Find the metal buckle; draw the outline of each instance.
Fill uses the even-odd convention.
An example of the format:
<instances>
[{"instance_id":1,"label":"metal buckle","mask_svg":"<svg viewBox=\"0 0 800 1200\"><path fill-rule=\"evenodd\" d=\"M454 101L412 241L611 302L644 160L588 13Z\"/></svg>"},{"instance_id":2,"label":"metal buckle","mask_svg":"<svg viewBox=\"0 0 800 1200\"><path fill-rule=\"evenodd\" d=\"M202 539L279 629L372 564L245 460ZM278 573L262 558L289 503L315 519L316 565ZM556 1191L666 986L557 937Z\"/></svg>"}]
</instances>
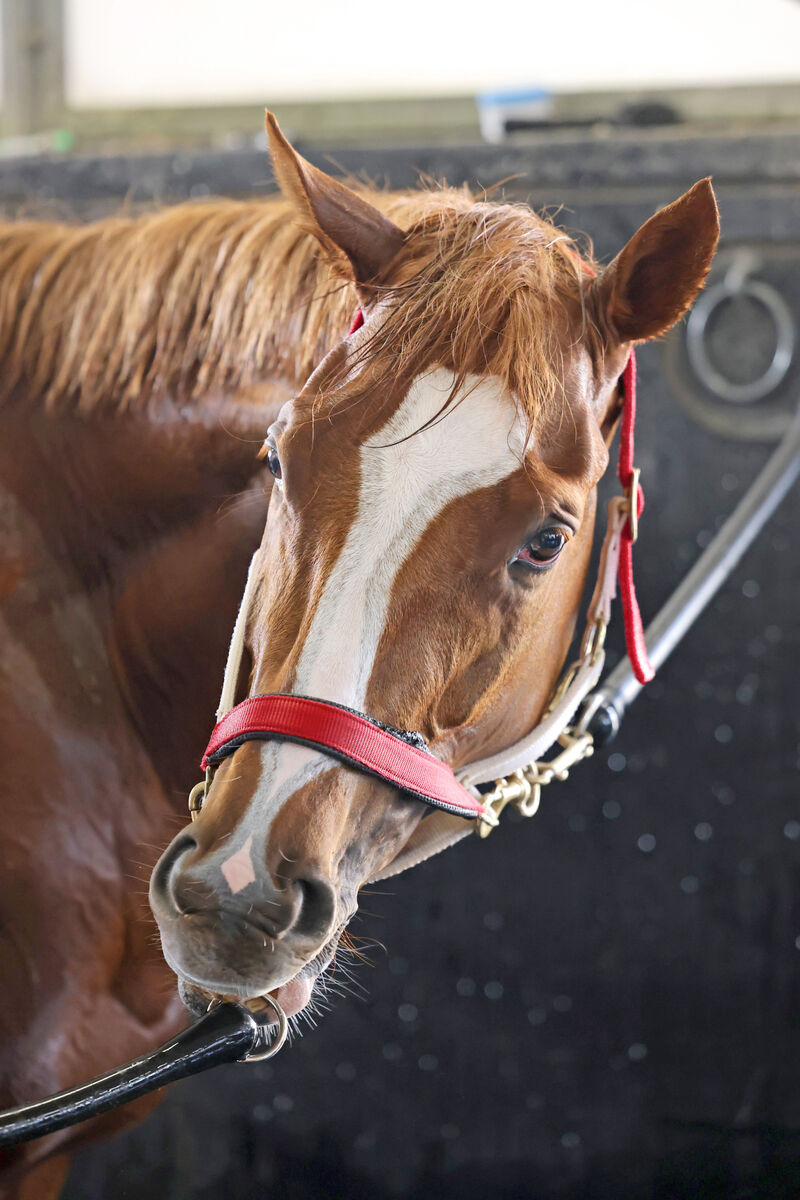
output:
<instances>
[{"instance_id":1,"label":"metal buckle","mask_svg":"<svg viewBox=\"0 0 800 1200\"><path fill-rule=\"evenodd\" d=\"M212 773L210 766L206 770L204 779L195 785L190 791L188 798L188 806L192 822L196 820L202 808L211 780Z\"/></svg>"},{"instance_id":2,"label":"metal buckle","mask_svg":"<svg viewBox=\"0 0 800 1200\"><path fill-rule=\"evenodd\" d=\"M581 662L585 662L588 658L595 665L604 648L608 625L606 620L601 614L596 616L591 625L587 628L581 648Z\"/></svg>"},{"instance_id":3,"label":"metal buckle","mask_svg":"<svg viewBox=\"0 0 800 1200\"><path fill-rule=\"evenodd\" d=\"M541 796L541 786L528 778L529 767L519 769L508 776L496 780L492 790L482 798L485 813L478 818L477 829L478 836L483 839L498 825L500 816L507 804L512 803L524 816L533 816L538 809Z\"/></svg>"},{"instance_id":4,"label":"metal buckle","mask_svg":"<svg viewBox=\"0 0 800 1200\"><path fill-rule=\"evenodd\" d=\"M588 732L577 733L570 727L561 734L558 741L563 749L553 759L536 761L506 777L496 780L492 791L483 797L485 814L477 819L477 835L484 840L498 824L501 813L508 804L512 804L524 817L534 816L540 805L542 787L556 780L565 781L574 765L593 754L594 750L592 735Z\"/></svg>"},{"instance_id":5,"label":"metal buckle","mask_svg":"<svg viewBox=\"0 0 800 1200\"><path fill-rule=\"evenodd\" d=\"M623 509L627 512L632 544L636 542L638 537L639 495L641 469L635 466L632 470L630 486L625 490Z\"/></svg>"}]
</instances>

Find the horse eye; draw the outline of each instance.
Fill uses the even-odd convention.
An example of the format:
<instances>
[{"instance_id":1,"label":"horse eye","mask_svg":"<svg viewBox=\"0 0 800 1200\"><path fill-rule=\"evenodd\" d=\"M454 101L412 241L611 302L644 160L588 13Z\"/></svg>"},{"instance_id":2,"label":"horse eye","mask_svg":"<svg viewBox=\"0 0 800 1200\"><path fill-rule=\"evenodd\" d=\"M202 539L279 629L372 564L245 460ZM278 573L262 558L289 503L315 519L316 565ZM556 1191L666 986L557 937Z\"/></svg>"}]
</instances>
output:
<instances>
[{"instance_id":1,"label":"horse eye","mask_svg":"<svg viewBox=\"0 0 800 1200\"><path fill-rule=\"evenodd\" d=\"M568 539L566 534L560 529L553 527L549 527L538 532L520 549L512 560L512 565L519 562L531 569L538 570L546 569L557 559Z\"/></svg>"},{"instance_id":2,"label":"horse eye","mask_svg":"<svg viewBox=\"0 0 800 1200\"><path fill-rule=\"evenodd\" d=\"M277 450L274 444L268 440L265 444L265 455L270 472L279 483L282 479L282 470Z\"/></svg>"}]
</instances>

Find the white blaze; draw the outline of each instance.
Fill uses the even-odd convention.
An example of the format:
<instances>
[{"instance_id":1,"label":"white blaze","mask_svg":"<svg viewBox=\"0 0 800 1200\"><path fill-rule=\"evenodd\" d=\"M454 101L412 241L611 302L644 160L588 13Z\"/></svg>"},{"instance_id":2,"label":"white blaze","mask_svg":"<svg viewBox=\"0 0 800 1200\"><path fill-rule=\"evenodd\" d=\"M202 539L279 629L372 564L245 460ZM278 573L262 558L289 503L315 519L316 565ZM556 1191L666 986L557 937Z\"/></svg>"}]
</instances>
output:
<instances>
[{"instance_id":1,"label":"white blaze","mask_svg":"<svg viewBox=\"0 0 800 1200\"><path fill-rule=\"evenodd\" d=\"M503 480L521 466L525 432L512 401L496 379L471 377L444 416L437 417L453 386L453 374L441 368L417 377L394 415L361 447L359 497L356 515L323 592L298 661L292 692L363 709L377 650L384 629L395 579L430 524L450 502ZM253 833L263 843L272 819L288 796L332 764L331 759L315 750L286 743L266 742L261 747L262 770L258 788L240 829L245 838Z\"/></svg>"},{"instance_id":2,"label":"white blaze","mask_svg":"<svg viewBox=\"0 0 800 1200\"><path fill-rule=\"evenodd\" d=\"M430 427L422 429L442 409L453 386L453 375L442 368L416 378L396 413L360 450L360 488L357 514L323 592L298 663L294 692L362 709L379 641L384 629L394 580L429 525L451 501L502 480L520 466L523 441L514 405L496 380L470 378L463 397Z\"/></svg>"}]
</instances>

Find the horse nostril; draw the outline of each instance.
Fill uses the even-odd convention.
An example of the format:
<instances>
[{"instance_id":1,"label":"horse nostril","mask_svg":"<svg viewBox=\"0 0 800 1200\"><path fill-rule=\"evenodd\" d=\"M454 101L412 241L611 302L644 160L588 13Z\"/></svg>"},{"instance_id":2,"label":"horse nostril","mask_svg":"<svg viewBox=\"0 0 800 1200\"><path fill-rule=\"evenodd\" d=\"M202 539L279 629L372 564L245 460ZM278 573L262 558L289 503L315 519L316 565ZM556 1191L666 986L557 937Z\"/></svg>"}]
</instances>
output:
<instances>
[{"instance_id":1,"label":"horse nostril","mask_svg":"<svg viewBox=\"0 0 800 1200\"><path fill-rule=\"evenodd\" d=\"M174 892L174 885L175 867L180 859L197 847L197 843L191 833L187 830L175 837L156 864L151 879L150 887L151 895L156 899L169 901L181 910Z\"/></svg>"},{"instance_id":2,"label":"horse nostril","mask_svg":"<svg viewBox=\"0 0 800 1200\"><path fill-rule=\"evenodd\" d=\"M165 919L194 918L211 928L216 924L222 938L257 935L276 943L292 935L316 940L327 937L334 922L337 906L337 895L334 887L327 879L307 867L302 877L286 874L273 877L250 860L252 877L244 887L235 887L212 855L209 859L200 853L201 846L189 828L175 838L156 865L151 881L151 897L157 917L161 914Z\"/></svg>"},{"instance_id":3,"label":"horse nostril","mask_svg":"<svg viewBox=\"0 0 800 1200\"><path fill-rule=\"evenodd\" d=\"M172 872L167 881L170 897L175 908L180 915L184 915L209 910L215 910L218 906L218 897L213 887L198 875L177 869Z\"/></svg>"},{"instance_id":4,"label":"horse nostril","mask_svg":"<svg viewBox=\"0 0 800 1200\"><path fill-rule=\"evenodd\" d=\"M300 895L300 906L291 931L308 936L320 936L328 930L333 922L336 906L336 896L333 886L326 880L320 877L312 878L304 877L293 880Z\"/></svg>"}]
</instances>

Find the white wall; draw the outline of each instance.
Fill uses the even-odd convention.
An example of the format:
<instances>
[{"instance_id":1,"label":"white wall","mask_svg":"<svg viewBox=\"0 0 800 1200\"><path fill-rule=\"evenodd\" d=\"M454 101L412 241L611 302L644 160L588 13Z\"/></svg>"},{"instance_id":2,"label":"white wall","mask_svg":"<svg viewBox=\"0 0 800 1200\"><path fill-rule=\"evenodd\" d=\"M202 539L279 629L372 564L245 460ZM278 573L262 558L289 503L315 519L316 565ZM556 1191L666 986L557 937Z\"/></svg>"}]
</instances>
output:
<instances>
[{"instance_id":1,"label":"white wall","mask_svg":"<svg viewBox=\"0 0 800 1200\"><path fill-rule=\"evenodd\" d=\"M363 0L66 0L67 100L77 106L179 104L382 95L442 94L527 84L571 90L599 87L785 81L800 81L800 3L787 0L567 0L562 18L555 0Z\"/></svg>"}]
</instances>

